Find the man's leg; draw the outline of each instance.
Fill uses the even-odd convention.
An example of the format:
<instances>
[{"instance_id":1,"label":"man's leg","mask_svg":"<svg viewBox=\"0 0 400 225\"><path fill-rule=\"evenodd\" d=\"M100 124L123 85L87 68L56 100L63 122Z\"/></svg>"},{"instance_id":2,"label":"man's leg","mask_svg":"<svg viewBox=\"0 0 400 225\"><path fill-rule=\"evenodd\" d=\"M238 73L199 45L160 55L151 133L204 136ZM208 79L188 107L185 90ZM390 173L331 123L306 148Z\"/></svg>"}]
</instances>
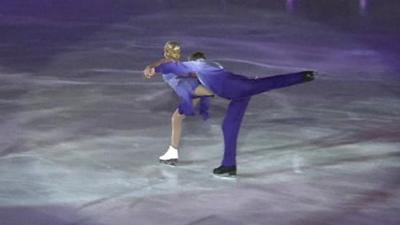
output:
<instances>
[{"instance_id":1,"label":"man's leg","mask_svg":"<svg viewBox=\"0 0 400 225\"><path fill-rule=\"evenodd\" d=\"M223 174L227 173L230 175L236 175L236 157L237 141L240 128L242 120L251 97L247 97L245 98L235 99L230 102L222 125L222 129L224 137L224 154L221 167L214 169L214 174Z\"/></svg>"},{"instance_id":2,"label":"man's leg","mask_svg":"<svg viewBox=\"0 0 400 225\"><path fill-rule=\"evenodd\" d=\"M257 78L249 78L242 76L238 75L233 77L228 81L231 90L228 92L231 98L249 97L258 94L274 89L278 89L305 82L310 81L314 79L314 71L304 71L295 73L279 75L267 77Z\"/></svg>"}]
</instances>

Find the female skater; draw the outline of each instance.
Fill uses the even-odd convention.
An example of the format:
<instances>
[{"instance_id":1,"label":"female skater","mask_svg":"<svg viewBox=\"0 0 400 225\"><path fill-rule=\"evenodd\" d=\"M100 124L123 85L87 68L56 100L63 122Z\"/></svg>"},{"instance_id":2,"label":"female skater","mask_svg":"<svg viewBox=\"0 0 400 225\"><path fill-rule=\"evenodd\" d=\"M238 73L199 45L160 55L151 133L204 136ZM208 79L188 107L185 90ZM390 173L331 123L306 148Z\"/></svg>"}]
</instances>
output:
<instances>
[{"instance_id":1,"label":"female skater","mask_svg":"<svg viewBox=\"0 0 400 225\"><path fill-rule=\"evenodd\" d=\"M185 117L195 115L197 110L204 120L208 118L208 110L210 102L210 97L214 95L201 85L195 76L178 76L173 73L162 73L162 76L165 82L168 83L178 96L180 101L179 105L172 115L171 122L171 139L170 144L167 150L163 155L159 157L160 162L172 165L176 164L179 157L178 151L180 143L182 130L182 123ZM181 48L179 42L169 41L164 46L164 58L147 66L144 72L145 74L149 74L149 70L163 63L181 60ZM196 59L196 53L190 59ZM145 77L150 78L150 75Z\"/></svg>"}]
</instances>

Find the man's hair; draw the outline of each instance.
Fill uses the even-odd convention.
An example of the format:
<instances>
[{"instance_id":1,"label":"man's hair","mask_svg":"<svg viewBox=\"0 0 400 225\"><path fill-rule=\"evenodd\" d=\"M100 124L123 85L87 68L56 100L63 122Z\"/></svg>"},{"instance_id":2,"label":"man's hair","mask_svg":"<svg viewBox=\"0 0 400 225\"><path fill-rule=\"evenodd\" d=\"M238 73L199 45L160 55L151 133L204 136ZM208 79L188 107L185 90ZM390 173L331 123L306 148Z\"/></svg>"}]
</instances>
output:
<instances>
[{"instance_id":1,"label":"man's hair","mask_svg":"<svg viewBox=\"0 0 400 225\"><path fill-rule=\"evenodd\" d=\"M192 61L200 59L206 59L206 57L204 53L202 52L194 52L189 58L190 61Z\"/></svg>"}]
</instances>

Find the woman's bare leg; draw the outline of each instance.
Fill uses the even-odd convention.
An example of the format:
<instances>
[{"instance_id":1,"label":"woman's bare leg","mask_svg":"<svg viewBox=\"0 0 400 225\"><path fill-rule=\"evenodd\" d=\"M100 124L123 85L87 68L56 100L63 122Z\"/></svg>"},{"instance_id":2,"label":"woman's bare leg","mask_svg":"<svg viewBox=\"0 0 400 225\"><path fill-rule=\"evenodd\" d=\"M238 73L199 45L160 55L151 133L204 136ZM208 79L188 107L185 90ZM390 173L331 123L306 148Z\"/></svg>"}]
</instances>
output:
<instances>
[{"instance_id":1,"label":"woman's bare leg","mask_svg":"<svg viewBox=\"0 0 400 225\"><path fill-rule=\"evenodd\" d=\"M215 94L208 89L202 85L200 85L194 90L194 94L197 96L208 96L213 95Z\"/></svg>"},{"instance_id":2,"label":"woman's bare leg","mask_svg":"<svg viewBox=\"0 0 400 225\"><path fill-rule=\"evenodd\" d=\"M182 130L182 125L183 121L186 116L182 114L180 114L178 108L173 114L171 120L171 146L178 150L179 147L181 138ZM199 99L197 98L198 99L193 99L193 106L195 106L199 103Z\"/></svg>"},{"instance_id":3,"label":"woman's bare leg","mask_svg":"<svg viewBox=\"0 0 400 225\"><path fill-rule=\"evenodd\" d=\"M170 145L176 149L180 148L179 147L181 137L182 127L182 122L186 115L180 114L178 109L176 109L171 118L171 143Z\"/></svg>"}]
</instances>

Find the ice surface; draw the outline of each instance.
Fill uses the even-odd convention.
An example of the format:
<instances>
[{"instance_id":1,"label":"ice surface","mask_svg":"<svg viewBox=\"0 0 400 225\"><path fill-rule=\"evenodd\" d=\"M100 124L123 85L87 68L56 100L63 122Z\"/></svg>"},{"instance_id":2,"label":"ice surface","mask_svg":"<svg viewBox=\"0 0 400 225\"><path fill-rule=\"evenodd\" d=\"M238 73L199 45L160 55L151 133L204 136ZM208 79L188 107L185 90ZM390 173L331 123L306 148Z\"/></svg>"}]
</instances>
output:
<instances>
[{"instance_id":1,"label":"ice surface","mask_svg":"<svg viewBox=\"0 0 400 225\"><path fill-rule=\"evenodd\" d=\"M335 17L333 13L322 4L311 5L305 1L276 1L270 4L254 1L242 4L238 1L209 1L205 4L182 1L158 1L157 10L151 10L150 3L126 4L126 8L118 8L123 15L110 20L95 19L95 10L90 11L91 18L81 17L63 19L64 12L42 15L18 10L14 4L9 4L10 12L2 11L0 25L1 32L0 57L0 225L97 225L114 224L251 225L255 224L294 225L330 224L395 225L400 223L400 99L398 31L383 11L394 12L370 0L359 15L358 0L350 5L335 4L351 11L344 21ZM227 102L218 98L213 100L210 120L205 122L200 117L186 118L179 165L175 168L158 164L158 156L166 150L169 142L170 117L178 100L161 78L145 80L141 72L146 65L160 57L163 44L168 40L182 41L185 56L200 49L232 71L250 76L264 76L306 69L316 69L320 76L313 82L263 94L253 97L243 123L239 141L237 179L219 179L212 176L210 171L220 163L223 146L220 126ZM106 1L100 1L94 6L105 11ZM318 15L316 8L327 13ZM73 15L84 15L81 11Z\"/></svg>"}]
</instances>

